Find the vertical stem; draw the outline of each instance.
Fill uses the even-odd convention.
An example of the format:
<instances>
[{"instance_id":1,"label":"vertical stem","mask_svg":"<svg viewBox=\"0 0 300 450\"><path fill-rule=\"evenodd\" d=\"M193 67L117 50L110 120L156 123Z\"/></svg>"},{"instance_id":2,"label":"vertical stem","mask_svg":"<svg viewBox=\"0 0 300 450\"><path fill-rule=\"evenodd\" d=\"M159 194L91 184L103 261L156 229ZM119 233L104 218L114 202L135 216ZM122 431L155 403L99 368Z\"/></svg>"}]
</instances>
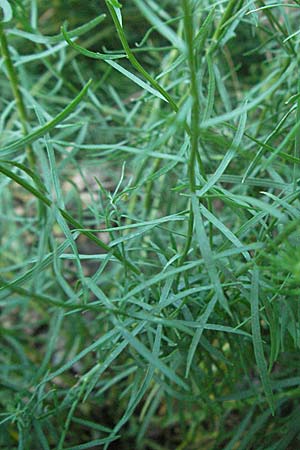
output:
<instances>
[{"instance_id":1,"label":"vertical stem","mask_svg":"<svg viewBox=\"0 0 300 450\"><path fill-rule=\"evenodd\" d=\"M214 50L216 45L222 34L224 25L231 17L237 4L237 0L230 0L224 13L213 35L212 40L212 44L210 48L209 47L209 51L213 51Z\"/></svg>"},{"instance_id":2,"label":"vertical stem","mask_svg":"<svg viewBox=\"0 0 300 450\"><path fill-rule=\"evenodd\" d=\"M190 189L192 193L196 193L196 181L195 172L196 158L198 162L201 175L206 178L204 167L198 150L199 138L200 107L199 102L199 92L197 78L197 72L196 68L193 44L194 34L192 15L192 13L189 0L182 0L182 4L184 15L184 26L186 41L190 74L191 89L191 93L193 100L191 123L191 135L190 133L191 150L189 164L189 179ZM197 153L199 156L197 159Z\"/></svg>"},{"instance_id":3,"label":"vertical stem","mask_svg":"<svg viewBox=\"0 0 300 450\"><path fill-rule=\"evenodd\" d=\"M199 89L198 91L197 73L193 47L194 31L192 13L190 6L190 0L182 0L182 6L184 14L184 25L185 37L187 48L189 69L190 71L191 93L193 100L190 133L189 132L191 146L190 157L188 165L188 174L190 190L193 195L196 191L196 178L195 173L196 163L198 162L200 172L204 179L206 179L204 167L198 148L200 130L199 126L200 118ZM188 253L191 246L194 222L194 216L191 202L190 207L187 238L183 252L179 262L183 263Z\"/></svg>"},{"instance_id":4,"label":"vertical stem","mask_svg":"<svg viewBox=\"0 0 300 450\"><path fill-rule=\"evenodd\" d=\"M21 92L19 88L19 83L18 79L17 74L13 65L6 37L5 32L2 25L0 23L0 37L1 51L8 76L11 88L14 96L19 117L21 122L22 131L25 136L27 133L27 116L26 111ZM35 160L33 152L31 147L27 145L26 150L27 158L30 168L34 169L35 164Z\"/></svg>"}]
</instances>

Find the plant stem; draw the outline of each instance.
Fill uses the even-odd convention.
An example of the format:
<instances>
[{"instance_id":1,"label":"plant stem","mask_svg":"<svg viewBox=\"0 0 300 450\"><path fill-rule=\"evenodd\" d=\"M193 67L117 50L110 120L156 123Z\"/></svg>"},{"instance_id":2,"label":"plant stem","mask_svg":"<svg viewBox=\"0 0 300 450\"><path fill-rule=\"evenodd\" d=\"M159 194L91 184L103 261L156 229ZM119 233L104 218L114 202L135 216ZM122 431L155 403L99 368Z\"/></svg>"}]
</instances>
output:
<instances>
[{"instance_id":1,"label":"plant stem","mask_svg":"<svg viewBox=\"0 0 300 450\"><path fill-rule=\"evenodd\" d=\"M131 64L137 69L139 73L141 73L150 84L163 96L171 106L176 113L178 111L178 107L176 103L168 93L165 89L163 89L157 81L149 75L149 74L141 65L135 57L132 52L129 46L123 29L120 23L116 13L114 7L110 5L110 3L106 0L106 3L111 15L115 25L116 29L124 50Z\"/></svg>"},{"instance_id":2,"label":"plant stem","mask_svg":"<svg viewBox=\"0 0 300 450\"><path fill-rule=\"evenodd\" d=\"M184 14L184 28L186 37L187 53L190 74L191 90L191 94L193 101L191 120L191 132L190 136L191 146L191 151L189 163L189 179L190 189L192 193L196 193L196 179L195 175L196 157L198 162L201 175L206 178L204 167L200 156L197 158L199 142L199 133L200 115L199 94L196 68L193 44L194 34L192 17L192 13L189 0L182 0L182 6Z\"/></svg>"},{"instance_id":3,"label":"plant stem","mask_svg":"<svg viewBox=\"0 0 300 450\"><path fill-rule=\"evenodd\" d=\"M193 102L191 118L191 131L190 136L191 150L188 168L189 186L192 194L196 194L196 180L195 171L196 163L198 162L200 172L204 179L206 179L205 169L198 148L199 144L200 130L199 126L200 122L200 113L199 94L197 78L197 73L195 61L193 44L194 34L192 16L189 0L182 0L182 6L184 14L184 26L188 57L188 61L190 73L191 91L191 95L193 99ZM179 262L181 265L184 262L191 246L193 231L194 215L191 203L190 208L187 238L183 252Z\"/></svg>"},{"instance_id":4,"label":"plant stem","mask_svg":"<svg viewBox=\"0 0 300 450\"><path fill-rule=\"evenodd\" d=\"M21 122L22 130L24 137L27 133L27 116L22 94L19 88L19 84L18 77L16 72L11 58L8 44L3 26L0 23L0 35L1 51L6 69L12 91L14 96L19 117ZM35 158L31 146L26 146L26 152L27 158L30 168L33 170L35 166Z\"/></svg>"},{"instance_id":5,"label":"plant stem","mask_svg":"<svg viewBox=\"0 0 300 450\"><path fill-rule=\"evenodd\" d=\"M222 34L224 24L230 19L237 4L237 0L230 0L224 13L213 35L212 40L212 44L208 51L212 52L216 47L216 45Z\"/></svg>"}]
</instances>

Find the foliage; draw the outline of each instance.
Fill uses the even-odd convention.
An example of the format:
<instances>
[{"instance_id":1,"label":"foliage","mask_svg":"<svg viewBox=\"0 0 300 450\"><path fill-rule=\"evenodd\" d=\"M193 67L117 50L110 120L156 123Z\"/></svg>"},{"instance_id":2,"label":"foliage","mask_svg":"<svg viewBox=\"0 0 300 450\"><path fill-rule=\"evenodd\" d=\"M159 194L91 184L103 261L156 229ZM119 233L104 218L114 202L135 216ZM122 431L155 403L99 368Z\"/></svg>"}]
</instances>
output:
<instances>
[{"instance_id":1,"label":"foliage","mask_svg":"<svg viewBox=\"0 0 300 450\"><path fill-rule=\"evenodd\" d=\"M176 449L283 449L299 447L299 357L300 333L299 286L299 181L300 143L299 2L183 0L143 0L94 2L56 1L2 1L1 29L1 108L0 177L1 253L0 266L1 340L0 447L4 449Z\"/></svg>"}]
</instances>

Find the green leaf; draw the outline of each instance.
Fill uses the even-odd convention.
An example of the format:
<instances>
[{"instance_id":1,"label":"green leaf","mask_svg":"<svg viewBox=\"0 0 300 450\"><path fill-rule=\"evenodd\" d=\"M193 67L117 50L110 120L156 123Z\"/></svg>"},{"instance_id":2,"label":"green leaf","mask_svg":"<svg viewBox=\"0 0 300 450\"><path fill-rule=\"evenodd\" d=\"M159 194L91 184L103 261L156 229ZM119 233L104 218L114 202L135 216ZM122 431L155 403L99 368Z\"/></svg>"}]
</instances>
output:
<instances>
[{"instance_id":1,"label":"green leaf","mask_svg":"<svg viewBox=\"0 0 300 450\"><path fill-rule=\"evenodd\" d=\"M27 32L22 30L16 29L8 29L6 34L18 36L38 44L56 44L61 42L65 39L62 33L60 33L54 36L47 36L39 34L35 34ZM99 24L106 18L106 14L102 14L94 19L68 32L68 37L69 39L81 36L94 28Z\"/></svg>"},{"instance_id":2,"label":"green leaf","mask_svg":"<svg viewBox=\"0 0 300 450\"><path fill-rule=\"evenodd\" d=\"M256 86L247 96L248 100L246 107L244 105L224 114L222 114L206 120L201 123L201 128L206 129L204 128L212 127L230 120L234 119L240 116L245 110L246 112L256 107L263 102L265 98L269 97L286 79L294 68L296 63L291 63L289 67L280 73L280 77L278 78L278 69L275 73L271 73L261 84ZM278 79L276 81L276 76Z\"/></svg>"},{"instance_id":3,"label":"green leaf","mask_svg":"<svg viewBox=\"0 0 300 450\"><path fill-rule=\"evenodd\" d=\"M205 209L204 205L200 205L199 207L201 212L206 219L224 234L224 236L238 248L243 249L243 245L242 243L229 228L227 228L225 224L221 221L206 208ZM250 261L250 256L249 254L246 250L243 254L243 255L247 261Z\"/></svg>"},{"instance_id":4,"label":"green leaf","mask_svg":"<svg viewBox=\"0 0 300 450\"><path fill-rule=\"evenodd\" d=\"M167 101L164 95L161 94L158 90L147 84L140 78L135 75L131 72L124 68L119 64L114 61L108 60L105 62L125 76L131 81L137 85L151 94L159 98L164 101Z\"/></svg>"},{"instance_id":5,"label":"green leaf","mask_svg":"<svg viewBox=\"0 0 300 450\"><path fill-rule=\"evenodd\" d=\"M190 369L197 347L199 343L208 320L213 311L218 298L215 294L211 300L208 305L205 311L205 312L198 320L202 326L196 329L196 331L192 339L191 345L190 345L187 357L187 361L186 372L185 376L188 377Z\"/></svg>"},{"instance_id":6,"label":"green leaf","mask_svg":"<svg viewBox=\"0 0 300 450\"><path fill-rule=\"evenodd\" d=\"M196 232L199 248L201 253L207 270L210 278L215 290L219 301L223 308L229 313L230 312L227 300L224 294L220 281L216 264L214 260L212 250L205 229L201 211L200 212L199 201L196 196L197 195L192 195L192 205L194 216L194 220Z\"/></svg>"},{"instance_id":7,"label":"green leaf","mask_svg":"<svg viewBox=\"0 0 300 450\"><path fill-rule=\"evenodd\" d=\"M2 157L10 155L16 150L23 148L28 145L34 142L38 139L43 136L54 128L69 116L71 113L81 101L86 94L93 80L89 80L80 92L65 109L61 112L53 119L24 137L0 149L0 156Z\"/></svg>"},{"instance_id":8,"label":"green leaf","mask_svg":"<svg viewBox=\"0 0 300 450\"><path fill-rule=\"evenodd\" d=\"M261 378L262 384L266 397L271 409L273 415L274 413L274 401L271 383L270 378L268 371L263 349L263 343L261 333L259 311L259 269L255 266L252 273L252 284L250 296L252 318L251 322L252 328L252 339L255 357L259 373Z\"/></svg>"},{"instance_id":9,"label":"green leaf","mask_svg":"<svg viewBox=\"0 0 300 450\"><path fill-rule=\"evenodd\" d=\"M204 113L203 121L204 119L204 121L209 119L212 113L214 105L215 91L215 85L216 85L214 72L213 67L212 59L210 54L208 54L206 58L207 60L208 71L209 79L208 86L207 101Z\"/></svg>"},{"instance_id":10,"label":"green leaf","mask_svg":"<svg viewBox=\"0 0 300 450\"><path fill-rule=\"evenodd\" d=\"M242 140L245 128L246 127L247 115L246 104L244 110L241 115L237 131L235 136L229 149L226 153L220 164L214 174L207 182L200 191L197 191L198 196L203 196L207 191L213 187L222 175L232 160L235 156L238 148Z\"/></svg>"},{"instance_id":11,"label":"green leaf","mask_svg":"<svg viewBox=\"0 0 300 450\"><path fill-rule=\"evenodd\" d=\"M118 332L117 328L109 331L102 336L90 345L86 347L80 352L71 359L64 364L58 369L52 373L48 374L42 381L42 383L46 383L50 381L54 378L63 373L70 368L77 362L81 360L86 355L99 347L116 336Z\"/></svg>"},{"instance_id":12,"label":"green leaf","mask_svg":"<svg viewBox=\"0 0 300 450\"><path fill-rule=\"evenodd\" d=\"M127 56L123 54L116 55L104 54L87 50L77 44L70 39L71 35L71 34L67 32L66 25L65 23L61 28L61 31L64 38L68 44L78 52L90 58L102 60L107 61L105 60L110 60L123 58Z\"/></svg>"},{"instance_id":13,"label":"green leaf","mask_svg":"<svg viewBox=\"0 0 300 450\"><path fill-rule=\"evenodd\" d=\"M107 0L110 5L116 8L121 8L122 6L120 2L117 1L119 0Z\"/></svg>"},{"instance_id":14,"label":"green leaf","mask_svg":"<svg viewBox=\"0 0 300 450\"><path fill-rule=\"evenodd\" d=\"M94 440L90 441L87 443L85 443L70 447L64 447L64 450L84 450L94 448L99 448L99 446L103 446L105 444L109 444L119 438L119 436L115 435L115 436L99 439Z\"/></svg>"},{"instance_id":15,"label":"green leaf","mask_svg":"<svg viewBox=\"0 0 300 450\"><path fill-rule=\"evenodd\" d=\"M43 194L16 174L4 167L5 166L0 165L0 172L7 176L9 178L13 180L44 203L47 207L51 207L53 203L52 203L50 199ZM76 229L86 236L102 248L108 252L111 251L109 246L95 236L92 232L85 230L81 223L72 217L67 211L60 208L59 210L63 218ZM132 270L136 273L139 273L138 269L129 262L128 260L124 260L125 264ZM112 253L122 262L123 258L119 252L116 250Z\"/></svg>"},{"instance_id":16,"label":"green leaf","mask_svg":"<svg viewBox=\"0 0 300 450\"><path fill-rule=\"evenodd\" d=\"M110 4L109 0L105 0L113 20L119 36L120 40L130 62L133 66L150 84L152 89L158 93L171 105L172 109L176 112L178 111L178 107L176 103L167 91L148 73L138 61L132 52L129 45L120 20L120 14ZM109 61L110 65L114 65L112 61Z\"/></svg>"},{"instance_id":17,"label":"green leaf","mask_svg":"<svg viewBox=\"0 0 300 450\"><path fill-rule=\"evenodd\" d=\"M0 0L0 8L2 9L3 13L3 17L1 21L1 22L5 23L10 21L12 19L13 15L12 9L10 4L9 1L5 0Z\"/></svg>"},{"instance_id":18,"label":"green leaf","mask_svg":"<svg viewBox=\"0 0 300 450\"><path fill-rule=\"evenodd\" d=\"M148 21L154 26L158 33L159 33L170 42L183 53L185 50L185 45L182 39L178 35L178 34L174 32L172 28L168 26L165 22L163 22L147 4L144 0L134 0L134 2L138 7Z\"/></svg>"},{"instance_id":19,"label":"green leaf","mask_svg":"<svg viewBox=\"0 0 300 450\"><path fill-rule=\"evenodd\" d=\"M154 354L150 351L136 338L128 331L124 328L118 325L118 328L124 337L128 342L138 353L141 356L147 360L151 366L163 374L172 381L184 389L189 390L188 385L179 378L176 374Z\"/></svg>"}]
</instances>

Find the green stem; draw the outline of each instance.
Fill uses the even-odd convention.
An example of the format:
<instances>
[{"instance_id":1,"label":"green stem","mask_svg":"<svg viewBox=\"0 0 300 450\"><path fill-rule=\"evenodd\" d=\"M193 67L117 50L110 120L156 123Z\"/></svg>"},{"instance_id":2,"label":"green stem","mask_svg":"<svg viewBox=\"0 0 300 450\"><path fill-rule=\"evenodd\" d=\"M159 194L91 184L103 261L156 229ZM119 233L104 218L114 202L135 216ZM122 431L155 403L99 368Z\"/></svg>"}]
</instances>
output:
<instances>
[{"instance_id":1,"label":"green stem","mask_svg":"<svg viewBox=\"0 0 300 450\"><path fill-rule=\"evenodd\" d=\"M198 148L200 131L200 110L197 74L193 43L194 41L194 35L193 24L191 19L192 15L189 0L183 0L184 20L184 25L186 37L191 83L191 94L193 98L193 102L191 122L191 128L185 123L185 129L190 138L191 148L190 157L188 167L188 174L190 189L192 193L196 193L196 176L195 171L197 162L202 176L205 180L206 178L204 167ZM167 101L175 112L178 112L179 108L177 104L165 89L161 87L159 83L142 67L133 54L127 41L125 34L114 7L106 0L106 3L113 20L120 40L128 59L132 65ZM190 212L187 241L180 261L183 263L191 245L194 217L191 207ZM208 205L210 209L212 205Z\"/></svg>"},{"instance_id":2,"label":"green stem","mask_svg":"<svg viewBox=\"0 0 300 450\"><path fill-rule=\"evenodd\" d=\"M213 35L212 39L212 43L209 49L209 53L215 50L217 43L219 40L223 32L224 27L223 29L225 23L232 17L234 10L237 5L237 0L230 0L224 13Z\"/></svg>"},{"instance_id":3,"label":"green stem","mask_svg":"<svg viewBox=\"0 0 300 450\"><path fill-rule=\"evenodd\" d=\"M176 103L168 93L165 89L163 89L157 81L152 77L149 74L141 65L135 57L132 52L129 46L123 29L120 23L116 13L114 7L110 5L110 3L106 0L106 3L111 15L115 25L116 29L124 50L130 63L137 69L139 73L144 76L147 81L164 97L171 106L176 113L178 111L178 107Z\"/></svg>"},{"instance_id":4,"label":"green stem","mask_svg":"<svg viewBox=\"0 0 300 450\"><path fill-rule=\"evenodd\" d=\"M200 121L200 115L199 94L196 68L193 44L194 36L192 13L189 0L182 0L182 6L184 14L184 26L187 48L187 54L190 73L191 93L193 100L191 123L191 132L190 136L191 146L191 150L189 164L189 179L190 189L192 193L196 193L196 178L195 174L196 160L198 161L200 173L205 179L206 177L204 167L198 150L200 129L199 127Z\"/></svg>"},{"instance_id":5,"label":"green stem","mask_svg":"<svg viewBox=\"0 0 300 450\"><path fill-rule=\"evenodd\" d=\"M187 46L189 70L190 70L191 93L193 101L191 120L191 130L190 137L191 149L188 169L189 185L191 193L195 194L197 185L195 171L197 161L202 178L206 179L205 169L198 148L199 144L200 130L199 126L200 122L200 111L199 96L197 76L197 71L195 61L193 44L194 36L192 13L189 0L182 0L182 6L184 14L184 23L185 37ZM179 262L181 265L184 262L191 246L193 232L194 218L192 206L190 203L190 209L188 227L188 233L187 238L183 252Z\"/></svg>"},{"instance_id":6,"label":"green stem","mask_svg":"<svg viewBox=\"0 0 300 450\"><path fill-rule=\"evenodd\" d=\"M16 72L11 58L9 49L8 44L3 26L0 23L0 35L1 51L8 76L11 87L16 103L18 113L21 123L23 135L26 136L27 132L27 116L25 107L23 99L21 92L19 88L19 84L18 77ZM33 170L35 166L35 160L33 152L31 147L27 145L26 150L27 159L30 167Z\"/></svg>"}]
</instances>

